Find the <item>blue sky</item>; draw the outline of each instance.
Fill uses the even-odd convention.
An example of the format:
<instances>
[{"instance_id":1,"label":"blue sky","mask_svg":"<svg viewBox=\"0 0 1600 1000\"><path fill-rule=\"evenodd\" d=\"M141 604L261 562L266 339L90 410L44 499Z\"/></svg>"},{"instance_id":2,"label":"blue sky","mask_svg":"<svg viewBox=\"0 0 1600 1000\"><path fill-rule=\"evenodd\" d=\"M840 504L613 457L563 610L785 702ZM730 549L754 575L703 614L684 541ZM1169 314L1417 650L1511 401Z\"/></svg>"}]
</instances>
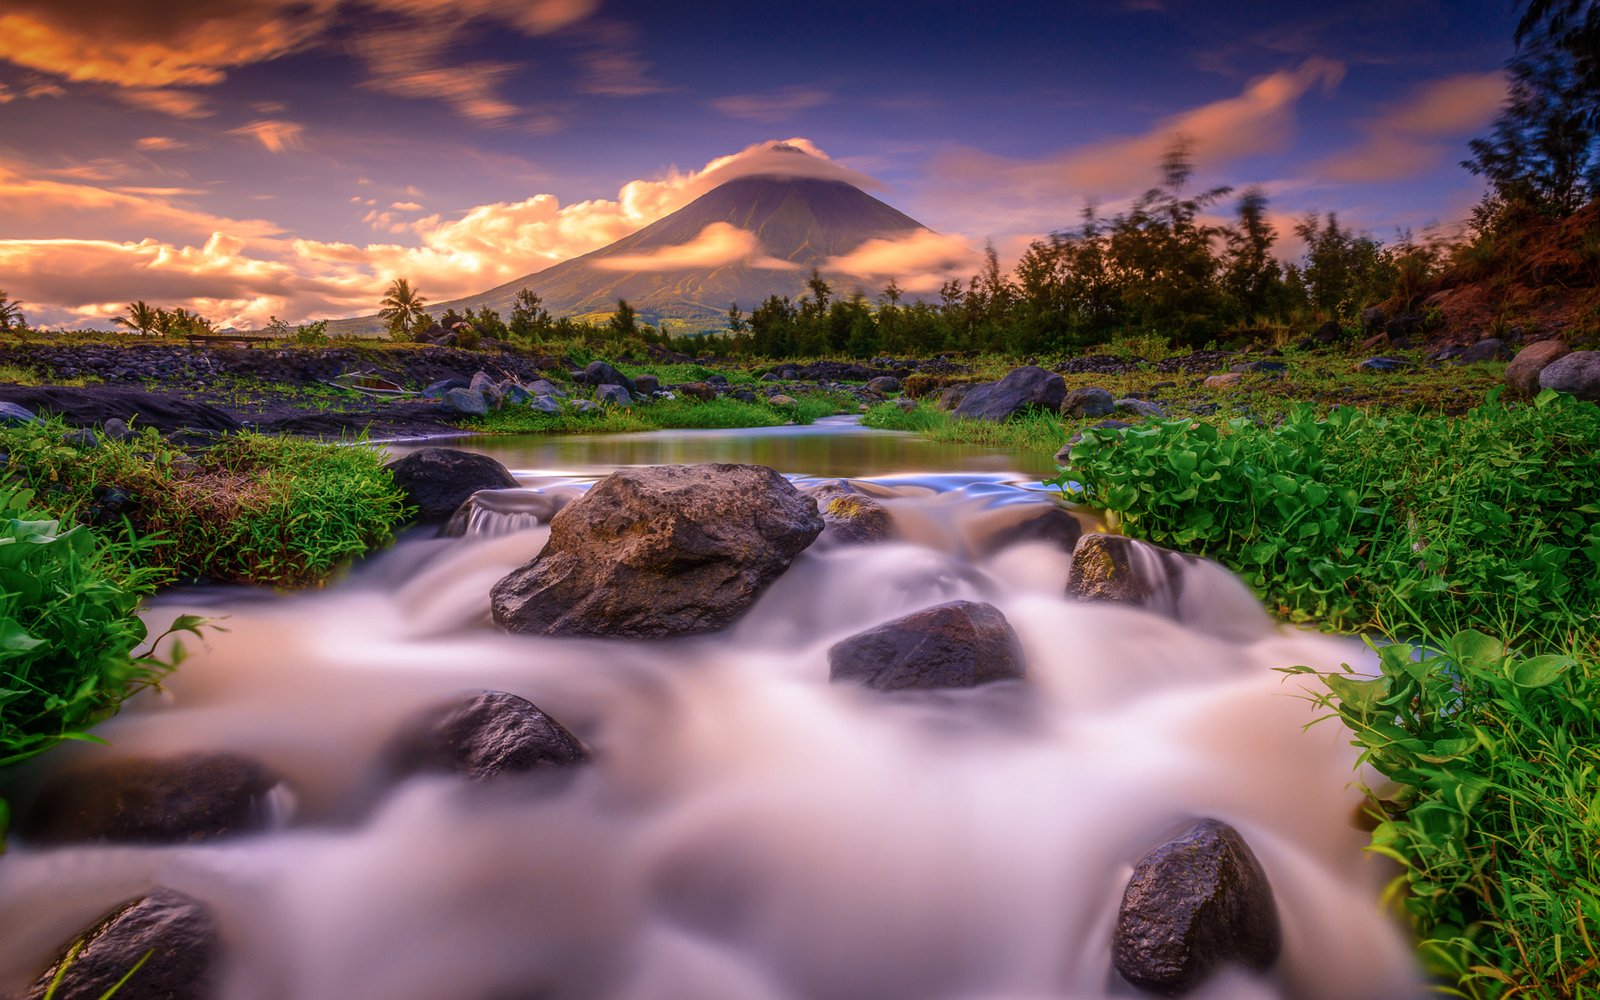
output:
<instances>
[{"instance_id":1,"label":"blue sky","mask_svg":"<svg viewBox=\"0 0 1600 1000\"><path fill-rule=\"evenodd\" d=\"M370 312L390 279L406 275L435 301L468 294L607 243L681 206L705 189L708 165L773 140L805 139L824 173L845 167L883 199L951 238L1015 255L1029 239L1074 223L1087 198L1112 211L1151 182L1157 154L1179 132L1194 141L1198 184L1262 185L1283 228L1310 210L1333 211L1380 236L1461 220L1482 189L1457 163L1501 103L1515 12L1510 2L1209 3L1187 0L1105 0L1099 3L657 4L581 0L171 0L9 0L0 15L0 284L37 322L102 325L132 298L195 309L226 325Z\"/></svg>"}]
</instances>

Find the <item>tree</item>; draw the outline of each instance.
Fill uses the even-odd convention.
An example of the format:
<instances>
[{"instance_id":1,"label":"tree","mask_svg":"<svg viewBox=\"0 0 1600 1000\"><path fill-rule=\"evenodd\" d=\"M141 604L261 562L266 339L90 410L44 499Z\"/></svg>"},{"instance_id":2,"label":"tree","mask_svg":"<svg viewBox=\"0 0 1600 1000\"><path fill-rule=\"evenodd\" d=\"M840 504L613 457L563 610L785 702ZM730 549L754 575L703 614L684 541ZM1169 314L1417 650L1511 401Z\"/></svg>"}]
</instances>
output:
<instances>
[{"instance_id":1,"label":"tree","mask_svg":"<svg viewBox=\"0 0 1600 1000\"><path fill-rule=\"evenodd\" d=\"M395 278L381 302L380 317L386 322L388 331L392 337L409 337L419 326L425 331L429 324L425 311L426 300L410 284L407 278Z\"/></svg>"},{"instance_id":2,"label":"tree","mask_svg":"<svg viewBox=\"0 0 1600 1000\"><path fill-rule=\"evenodd\" d=\"M148 335L157 332L163 321L162 310L150 307L144 300L138 300L128 305L126 316L114 317L114 324Z\"/></svg>"},{"instance_id":3,"label":"tree","mask_svg":"<svg viewBox=\"0 0 1600 1000\"><path fill-rule=\"evenodd\" d=\"M20 303L14 300L10 300L5 290L0 290L0 333L26 332L28 328L26 318L20 308Z\"/></svg>"},{"instance_id":4,"label":"tree","mask_svg":"<svg viewBox=\"0 0 1600 1000\"><path fill-rule=\"evenodd\" d=\"M509 327L510 333L519 338L532 341L544 339L551 331L551 318L549 312L543 307L541 297L530 288L524 286L518 292L513 302Z\"/></svg>"},{"instance_id":5,"label":"tree","mask_svg":"<svg viewBox=\"0 0 1600 1000\"><path fill-rule=\"evenodd\" d=\"M1242 319L1250 321L1268 314L1270 304L1281 290L1282 269L1270 252L1278 237L1266 216L1267 197L1260 188L1248 188L1239 198L1237 224L1226 232L1226 250L1222 263L1221 281L1224 290L1237 306Z\"/></svg>"},{"instance_id":6,"label":"tree","mask_svg":"<svg viewBox=\"0 0 1600 1000\"><path fill-rule=\"evenodd\" d=\"M638 331L636 312L632 306L623 299L618 299L617 304L617 310L611 317L607 325L608 334L619 340L629 339L635 336Z\"/></svg>"},{"instance_id":7,"label":"tree","mask_svg":"<svg viewBox=\"0 0 1600 1000\"><path fill-rule=\"evenodd\" d=\"M1563 50L1571 57L1575 84L1582 95L1579 102L1589 130L1600 130L1600 0L1527 0L1514 37L1519 47L1553 46Z\"/></svg>"}]
</instances>

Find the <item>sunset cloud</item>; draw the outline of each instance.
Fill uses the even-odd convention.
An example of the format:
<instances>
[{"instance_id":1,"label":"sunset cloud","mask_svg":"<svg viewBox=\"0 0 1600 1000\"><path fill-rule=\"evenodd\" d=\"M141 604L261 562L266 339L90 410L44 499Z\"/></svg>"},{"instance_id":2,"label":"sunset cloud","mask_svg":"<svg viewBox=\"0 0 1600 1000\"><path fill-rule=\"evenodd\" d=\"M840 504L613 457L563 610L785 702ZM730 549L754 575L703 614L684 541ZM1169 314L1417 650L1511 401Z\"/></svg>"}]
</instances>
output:
<instances>
[{"instance_id":1,"label":"sunset cloud","mask_svg":"<svg viewBox=\"0 0 1600 1000\"><path fill-rule=\"evenodd\" d=\"M964 237L921 230L902 238L868 240L846 255L831 258L821 267L824 271L880 281L893 278L904 291L919 293L935 292L949 278L964 278L972 274L981 262L981 255L973 250Z\"/></svg>"},{"instance_id":2,"label":"sunset cloud","mask_svg":"<svg viewBox=\"0 0 1600 1000\"><path fill-rule=\"evenodd\" d=\"M1481 129L1493 120L1507 97L1507 83L1502 71L1456 75L1430 83L1417 90L1409 99L1363 125L1367 138L1363 144L1345 153L1328 159L1317 166L1318 174L1330 180L1350 182L1377 182L1401 179L1423 174L1451 156L1458 156L1459 143L1450 141Z\"/></svg>"},{"instance_id":3,"label":"sunset cloud","mask_svg":"<svg viewBox=\"0 0 1600 1000\"><path fill-rule=\"evenodd\" d=\"M302 136L305 129L300 124L276 120L258 120L228 131L228 134L250 138L254 140L271 153L279 153L303 148Z\"/></svg>"},{"instance_id":4,"label":"sunset cloud","mask_svg":"<svg viewBox=\"0 0 1600 1000\"><path fill-rule=\"evenodd\" d=\"M763 255L757 235L722 222L706 225L694 239L687 243L658 249L647 253L615 256L593 261L594 266L604 270L627 271L666 271L718 267L741 263L760 269L789 270L798 269L799 265Z\"/></svg>"},{"instance_id":5,"label":"sunset cloud","mask_svg":"<svg viewBox=\"0 0 1600 1000\"><path fill-rule=\"evenodd\" d=\"M762 122L772 122L784 120L799 112L829 104L834 100L834 94L819 88L787 87L778 91L754 94L729 95L710 101L710 107L730 117Z\"/></svg>"},{"instance_id":6,"label":"sunset cloud","mask_svg":"<svg viewBox=\"0 0 1600 1000\"><path fill-rule=\"evenodd\" d=\"M201 119L212 116L214 112L207 100L201 96L187 91L168 89L125 89L114 92L117 99L136 108L152 111L180 119Z\"/></svg>"}]
</instances>

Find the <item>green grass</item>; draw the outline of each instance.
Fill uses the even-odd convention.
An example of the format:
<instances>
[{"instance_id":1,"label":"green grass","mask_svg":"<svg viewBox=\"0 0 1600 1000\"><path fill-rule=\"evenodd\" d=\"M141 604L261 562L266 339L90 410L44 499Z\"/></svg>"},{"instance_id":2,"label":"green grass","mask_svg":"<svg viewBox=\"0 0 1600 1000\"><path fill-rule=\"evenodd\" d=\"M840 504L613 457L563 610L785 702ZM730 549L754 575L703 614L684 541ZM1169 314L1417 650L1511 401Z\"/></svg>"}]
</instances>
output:
<instances>
[{"instance_id":1,"label":"green grass","mask_svg":"<svg viewBox=\"0 0 1600 1000\"><path fill-rule=\"evenodd\" d=\"M891 402L875 405L862 415L862 425L878 429L914 432L930 440L942 443L975 445L1019 452L1053 455L1068 439L1071 422L1053 414L1039 412L1025 413L1002 422L958 418L920 401L916 408L905 412Z\"/></svg>"},{"instance_id":2,"label":"green grass","mask_svg":"<svg viewBox=\"0 0 1600 1000\"><path fill-rule=\"evenodd\" d=\"M706 401L689 399L655 400L628 408L606 407L595 413L577 413L567 409L552 415L524 406L509 406L490 413L488 417L461 421L462 427L492 433L582 434L624 433L666 429L729 429L811 423L821 417L853 409L853 401L844 395L812 394L797 398L793 404L777 406L767 402L748 403L724 397Z\"/></svg>"}]
</instances>

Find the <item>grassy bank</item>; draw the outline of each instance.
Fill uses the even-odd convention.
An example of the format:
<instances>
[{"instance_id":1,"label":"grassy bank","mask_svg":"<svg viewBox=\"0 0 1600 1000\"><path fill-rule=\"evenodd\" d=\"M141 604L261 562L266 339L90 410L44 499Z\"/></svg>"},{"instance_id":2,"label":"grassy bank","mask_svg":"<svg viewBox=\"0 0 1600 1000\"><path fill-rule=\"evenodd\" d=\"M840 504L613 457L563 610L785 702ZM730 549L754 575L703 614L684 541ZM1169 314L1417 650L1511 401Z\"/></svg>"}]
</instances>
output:
<instances>
[{"instance_id":1,"label":"grassy bank","mask_svg":"<svg viewBox=\"0 0 1600 1000\"><path fill-rule=\"evenodd\" d=\"M683 398L643 402L627 408L606 407L585 414L564 406L559 413L546 413L524 406L510 406L492 412L486 417L463 420L460 426L479 432L505 434L593 434L637 432L665 429L727 429L811 423L822 417L855 410L855 401L846 394L810 394L799 397L792 404L776 405L769 402L745 402L725 397L704 401Z\"/></svg>"}]
</instances>

